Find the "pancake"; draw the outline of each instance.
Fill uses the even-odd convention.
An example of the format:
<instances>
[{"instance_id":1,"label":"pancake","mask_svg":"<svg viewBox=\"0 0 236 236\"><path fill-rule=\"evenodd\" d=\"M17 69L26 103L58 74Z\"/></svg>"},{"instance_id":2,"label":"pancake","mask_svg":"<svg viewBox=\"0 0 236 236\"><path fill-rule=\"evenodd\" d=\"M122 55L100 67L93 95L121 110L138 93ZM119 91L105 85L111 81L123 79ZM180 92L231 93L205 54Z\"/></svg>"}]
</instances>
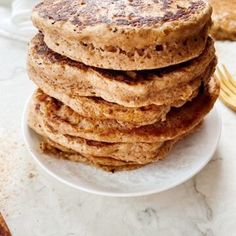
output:
<instances>
[{"instance_id":1,"label":"pancake","mask_svg":"<svg viewBox=\"0 0 236 236\"><path fill-rule=\"evenodd\" d=\"M131 162L137 164L142 164L142 165L159 160L162 156L158 155L161 147L166 144L164 142L160 143L109 143L99 142L88 140L82 138L65 135L61 134L55 130L52 129L43 118L41 114L35 108L32 103L29 111L28 124L33 130L44 138L44 142L49 142L49 141L66 148L74 152L79 153L87 158L91 156L99 158L104 159L104 157L108 157L112 159L123 161L126 163ZM172 144L178 141L180 139L172 140ZM194 132L196 128L195 128L189 132Z\"/></svg>"},{"instance_id":2,"label":"pancake","mask_svg":"<svg viewBox=\"0 0 236 236\"><path fill-rule=\"evenodd\" d=\"M58 84L56 80L55 86L50 83L50 81L41 80L39 76L33 76L31 75L38 86L42 89L44 93L50 95L50 96L59 100L76 112L82 116L99 120L115 120L115 123L118 123L118 126L122 125L128 128L139 127L145 125L152 124L159 121L164 121L168 112L170 111L171 107L180 107L186 103L186 96L182 96L179 100L175 100L171 95L173 93L166 93L165 99L166 98L165 102L171 103L167 105L151 105L143 107L134 108L130 107L126 107L113 103L108 102L100 98L96 97L90 97L72 96L69 89L63 92L64 86L56 90ZM209 80L215 69L215 60L214 64L208 67L206 72L203 78L198 78L194 80L191 84L187 85L188 90L184 92L181 90L182 86L177 89L183 94L183 93L187 94L187 101L192 99L197 96L201 83L207 84ZM172 92L177 91L173 89Z\"/></svg>"},{"instance_id":3,"label":"pancake","mask_svg":"<svg viewBox=\"0 0 236 236\"><path fill-rule=\"evenodd\" d=\"M108 102L100 98L94 97L71 97L65 94L60 93L56 93L56 92L47 88L44 83L43 91L53 97L61 101L68 106L73 110L82 116L95 119L102 120L116 120L119 126L121 125L130 128L135 127L139 127L145 125L152 124L158 121L162 121L166 119L166 115L170 110L172 106L162 105L163 106L150 105L145 107L135 108L129 108L118 105L117 104ZM182 105L185 103L183 100L171 105L176 107ZM195 97L197 95L197 91L194 92L192 97Z\"/></svg>"},{"instance_id":4,"label":"pancake","mask_svg":"<svg viewBox=\"0 0 236 236\"><path fill-rule=\"evenodd\" d=\"M199 87L201 78L205 75L207 70L214 69L216 63L215 52L213 41L209 38L207 45L203 53L198 58L183 64L159 70L132 72L127 72L104 70L86 66L81 63L77 63L49 50L44 43L41 35L37 35L30 43L28 62L28 72L31 79L47 94L60 100L69 105L70 98L74 98L73 104L79 103L80 96L87 96L100 97L109 102L118 104L127 107L142 107L152 105L171 105L177 102L191 100L194 91ZM78 111L73 107L74 110Z\"/></svg>"},{"instance_id":5,"label":"pancake","mask_svg":"<svg viewBox=\"0 0 236 236\"><path fill-rule=\"evenodd\" d=\"M85 164L96 167L109 172L124 171L136 169L142 167L142 165L135 164L131 164L127 163L126 165L115 166L109 165L103 165L98 162L96 158L87 158L82 155L78 153L72 152L67 150L63 147L52 142L47 140L48 141L43 141L41 144L41 148L43 152L50 155L55 158L64 159Z\"/></svg>"},{"instance_id":6,"label":"pancake","mask_svg":"<svg viewBox=\"0 0 236 236\"><path fill-rule=\"evenodd\" d=\"M144 164L153 160L157 160L157 154L159 149L163 143L111 143L99 142L88 140L78 137L71 136L62 134L48 125L46 120L43 117L39 110L35 109L34 103L32 103L30 107L28 119L28 124L35 132L44 137L62 146L80 153L85 156L89 155L92 156L97 156L101 157L108 156L111 158L128 162L135 162L139 164Z\"/></svg>"},{"instance_id":7,"label":"pancake","mask_svg":"<svg viewBox=\"0 0 236 236\"><path fill-rule=\"evenodd\" d=\"M91 140L111 143L116 142L132 143L137 142L153 143L154 142L162 142L167 140L174 139L186 133L194 127L198 125L200 122L212 108L219 94L219 84L213 77L208 85L200 91L197 97L180 108L173 109L168 113L165 121L156 123L151 125L143 126L138 128L128 129L115 123L115 121L111 120L102 121L86 118L81 116L57 100L46 95L34 96L35 104L47 121L48 124L54 129L63 134L79 137Z\"/></svg>"},{"instance_id":8,"label":"pancake","mask_svg":"<svg viewBox=\"0 0 236 236\"><path fill-rule=\"evenodd\" d=\"M121 70L134 70L155 69L177 64L194 58L200 55L204 49L207 39L208 29L211 24L211 16L212 10L209 4L203 0L183 0L169 1L163 0L159 1L153 0L126 0L122 1L108 0L101 1L97 0L44 0L35 7L32 14L32 20L34 24L44 35L44 39L49 48L74 60L82 62L87 65L108 69Z\"/></svg>"},{"instance_id":9,"label":"pancake","mask_svg":"<svg viewBox=\"0 0 236 236\"><path fill-rule=\"evenodd\" d=\"M114 159L107 157L85 156L84 156L77 152L75 152L49 140L46 140L41 143L41 149L46 153L53 155L53 157L57 158L61 158L76 162L79 162L93 166L103 169L103 170L112 172L119 171L131 170L143 167L144 166L151 163L141 164L137 164L130 162L118 161ZM155 161L164 159L171 150L176 142L174 141L167 141L160 149L157 155L158 158Z\"/></svg>"},{"instance_id":10,"label":"pancake","mask_svg":"<svg viewBox=\"0 0 236 236\"><path fill-rule=\"evenodd\" d=\"M236 40L236 0L232 0L228 1L224 0L210 0L211 5L212 3L213 9L213 26L211 30L211 34L215 39L220 40Z\"/></svg>"}]
</instances>

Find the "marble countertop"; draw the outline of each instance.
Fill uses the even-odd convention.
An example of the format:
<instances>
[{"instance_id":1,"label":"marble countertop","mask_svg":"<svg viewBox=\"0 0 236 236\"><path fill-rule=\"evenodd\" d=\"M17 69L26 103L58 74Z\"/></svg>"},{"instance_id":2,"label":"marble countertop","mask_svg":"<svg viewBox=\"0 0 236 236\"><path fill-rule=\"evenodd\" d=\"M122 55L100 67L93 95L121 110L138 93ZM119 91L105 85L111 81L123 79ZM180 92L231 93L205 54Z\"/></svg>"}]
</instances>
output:
<instances>
[{"instance_id":1,"label":"marble countertop","mask_svg":"<svg viewBox=\"0 0 236 236\"><path fill-rule=\"evenodd\" d=\"M193 178L185 183L166 192L138 198L111 198L93 195L73 189L55 180L37 166L32 159L24 144L21 129L21 121L24 105L34 86L28 79L25 66L27 45L22 43L0 37L0 106L1 110L0 115L0 210L5 218L14 236L108 236L112 235L127 236L145 235L178 236L236 236L236 114L228 109L218 102L218 106L222 115L223 125L221 140L212 160L202 171ZM217 50L220 60L227 65L236 78L236 43L217 43Z\"/></svg>"}]
</instances>

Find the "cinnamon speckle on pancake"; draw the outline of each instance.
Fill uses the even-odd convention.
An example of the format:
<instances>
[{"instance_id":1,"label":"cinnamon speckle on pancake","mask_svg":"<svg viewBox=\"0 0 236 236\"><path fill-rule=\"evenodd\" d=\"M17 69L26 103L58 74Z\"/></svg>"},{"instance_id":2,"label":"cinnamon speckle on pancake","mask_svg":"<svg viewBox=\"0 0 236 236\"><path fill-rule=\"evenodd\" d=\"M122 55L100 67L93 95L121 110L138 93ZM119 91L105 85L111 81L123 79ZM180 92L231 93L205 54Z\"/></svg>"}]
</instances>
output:
<instances>
[{"instance_id":1,"label":"cinnamon speckle on pancake","mask_svg":"<svg viewBox=\"0 0 236 236\"><path fill-rule=\"evenodd\" d=\"M87 26L92 26L98 24L102 24L124 26L141 27L145 25L147 26L151 26L165 22L175 21L181 19L187 19L205 7L205 2L201 0L190 2L186 8L179 9L179 5L175 3L176 2L171 0L149 1L146 4L146 1L135 0L131 2L129 1L124 1L106 0L102 1L94 0L88 0L84 1L78 0L63 0L59 1L51 0L45 0L43 4L41 3L34 8L39 11L39 15L44 18L56 21L66 21L68 20L78 27L77 29L81 29ZM161 8L161 15L157 11L155 15L153 10L156 10ZM151 13L146 15L142 13L146 11ZM111 10L112 12L112 17L109 17Z\"/></svg>"},{"instance_id":2,"label":"cinnamon speckle on pancake","mask_svg":"<svg viewBox=\"0 0 236 236\"><path fill-rule=\"evenodd\" d=\"M121 70L141 70L161 68L180 63L190 60L200 55L206 44L212 9L206 1L202 0L177 0L173 1L167 0L135 0L131 1L125 0L120 1L112 0L45 0L34 8L32 15L33 24L44 34L44 40L48 47L57 52L76 61L80 61L87 65L106 69Z\"/></svg>"}]
</instances>

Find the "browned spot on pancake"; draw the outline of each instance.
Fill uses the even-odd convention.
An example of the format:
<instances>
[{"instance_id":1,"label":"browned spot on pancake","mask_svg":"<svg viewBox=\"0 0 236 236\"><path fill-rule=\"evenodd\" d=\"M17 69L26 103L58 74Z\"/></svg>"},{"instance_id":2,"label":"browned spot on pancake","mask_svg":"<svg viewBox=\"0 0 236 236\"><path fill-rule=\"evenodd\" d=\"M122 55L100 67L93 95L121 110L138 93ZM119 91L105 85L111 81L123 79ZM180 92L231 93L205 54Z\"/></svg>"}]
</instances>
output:
<instances>
[{"instance_id":1,"label":"browned spot on pancake","mask_svg":"<svg viewBox=\"0 0 236 236\"><path fill-rule=\"evenodd\" d=\"M197 0L190 2L186 8L181 7L172 0L153 0L147 3L143 0L124 1L112 0L102 0L104 1L96 0L62 0L58 1L52 0L45 0L44 2L37 5L35 9L41 17L54 21L51 23L58 21L68 21L75 25L77 30L81 30L86 27L104 23L111 26L117 25L118 26L130 26L135 27L150 26L166 22L170 22L182 19L183 20L189 19L194 14L201 11L207 4L202 0ZM157 9L157 14L143 14L147 12L154 7Z\"/></svg>"}]
</instances>

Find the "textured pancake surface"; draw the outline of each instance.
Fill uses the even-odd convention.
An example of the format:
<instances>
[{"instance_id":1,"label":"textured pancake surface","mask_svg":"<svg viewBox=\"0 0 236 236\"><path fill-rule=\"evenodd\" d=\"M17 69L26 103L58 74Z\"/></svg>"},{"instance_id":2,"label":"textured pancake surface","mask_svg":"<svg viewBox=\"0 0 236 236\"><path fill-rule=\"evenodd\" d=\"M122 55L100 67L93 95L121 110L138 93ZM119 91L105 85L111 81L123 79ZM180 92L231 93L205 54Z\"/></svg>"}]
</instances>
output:
<instances>
[{"instance_id":1,"label":"textured pancake surface","mask_svg":"<svg viewBox=\"0 0 236 236\"><path fill-rule=\"evenodd\" d=\"M131 170L143 167L144 166L151 163L151 162L144 164L138 164L130 162L120 161L108 157L104 157L90 156L91 155L84 156L81 154L77 152L75 152L49 140L44 140L41 145L41 149L45 152L51 154L55 157L83 163L103 169L103 170L112 172L119 171ZM162 145L157 154L157 158L156 161L164 159L168 153L169 153L176 142L177 141L168 141Z\"/></svg>"},{"instance_id":2,"label":"textured pancake surface","mask_svg":"<svg viewBox=\"0 0 236 236\"><path fill-rule=\"evenodd\" d=\"M28 123L31 128L37 133L43 137L43 141L41 145L42 150L47 153L53 154L57 157L61 157L73 161L89 164L109 171L116 170L124 170L135 169L147 164L163 159L179 139L177 139L161 143L105 143L93 141L67 135L60 134L48 126L39 109L35 105L33 99L29 110Z\"/></svg>"},{"instance_id":3,"label":"textured pancake surface","mask_svg":"<svg viewBox=\"0 0 236 236\"><path fill-rule=\"evenodd\" d=\"M137 143L133 144L129 143L103 143L60 134L49 128L41 115L38 109L34 106L34 102L32 101L29 112L28 123L31 128L37 133L43 137L43 140L41 144L41 148L45 153L52 154L54 157L66 159L91 165L105 170L115 172L113 171L129 170L136 169L148 164L164 159L177 141L183 137L161 143ZM185 136L195 131L198 127L195 127L183 136Z\"/></svg>"},{"instance_id":4,"label":"textured pancake surface","mask_svg":"<svg viewBox=\"0 0 236 236\"><path fill-rule=\"evenodd\" d=\"M40 110L50 126L62 134L74 136L96 141L109 142L129 142L127 143L142 142L150 143L157 142L162 142L167 140L174 139L186 133L194 127L198 125L205 116L212 108L219 94L219 83L212 78L207 86L199 92L198 96L180 108L174 108L168 113L165 121L161 122L157 122L151 125L142 126L138 128L127 129L127 128L119 124L114 120L97 120L84 117L75 112L70 108L57 100L45 94L34 98L36 100L35 105Z\"/></svg>"},{"instance_id":5,"label":"textured pancake surface","mask_svg":"<svg viewBox=\"0 0 236 236\"><path fill-rule=\"evenodd\" d=\"M39 110L35 108L33 100L29 111L28 124L35 132L44 137L44 141L47 142L49 141L66 148L72 151L80 154L86 157L92 157L102 158L106 157L112 160L115 159L126 163L139 164L147 164L158 160L163 159L164 155L160 155L160 150L163 149L167 150L166 148L169 147L168 149L176 142L183 137L166 142L154 143L111 143L99 142L88 140L81 138L68 135L64 135L53 129L48 125L46 120L43 117ZM195 128L185 135L185 136L193 132L197 128Z\"/></svg>"},{"instance_id":6,"label":"textured pancake surface","mask_svg":"<svg viewBox=\"0 0 236 236\"><path fill-rule=\"evenodd\" d=\"M85 66L84 64L76 62L51 51L44 43L41 35L37 35L31 42L29 50L28 63L29 77L46 93L60 100L69 106L69 101L75 105L72 108L78 112L79 109L75 109L76 102L80 108L79 96L92 96L100 97L107 101L127 107L141 107L148 106L153 104L158 105L174 105L178 106L178 103L184 102L191 99L194 93L199 87L202 78L209 69L213 71L215 64L215 51L212 40L209 37L207 45L203 53L197 58L191 61L169 68L159 70L155 70L134 72L127 72L99 69L92 67Z\"/></svg>"},{"instance_id":7,"label":"textured pancake surface","mask_svg":"<svg viewBox=\"0 0 236 236\"><path fill-rule=\"evenodd\" d=\"M144 164L153 160L157 160L157 153L159 149L163 143L112 143L98 142L68 135L61 134L55 129L54 129L47 124L47 121L43 115L40 111L35 105L34 101L32 101L29 112L28 123L31 128L37 133L42 136L47 138L56 143L80 153L83 155L88 155L104 157L105 156L119 160L136 162L140 164Z\"/></svg>"},{"instance_id":8,"label":"textured pancake surface","mask_svg":"<svg viewBox=\"0 0 236 236\"><path fill-rule=\"evenodd\" d=\"M236 0L210 0L211 5L212 3L213 11L213 26L211 30L211 34L215 39L220 40L236 40Z\"/></svg>"},{"instance_id":9,"label":"textured pancake surface","mask_svg":"<svg viewBox=\"0 0 236 236\"><path fill-rule=\"evenodd\" d=\"M176 97L180 99L177 100L170 96L174 93L176 96L176 91L174 88L170 93L166 93L166 98L165 102L169 103L162 105L150 105L142 107L125 107L114 103L108 102L100 98L96 97L92 97L74 96L70 94L71 90L67 89L64 93L64 87L62 86L62 90L58 89L58 85L57 80L54 87L50 82L40 79L43 77L35 76L31 73L31 77L36 84L47 94L57 99L62 102L76 112L82 116L99 120L113 120L120 125L127 127L127 128L138 127L145 125L152 124L159 121L164 121L168 112L170 111L171 107L180 107L197 96L201 83L207 84L214 69L214 65L210 65L207 71L203 78L198 78L194 80L191 84L186 85L188 89L183 93L183 87L179 87L177 90L182 93L182 97Z\"/></svg>"},{"instance_id":10,"label":"textured pancake surface","mask_svg":"<svg viewBox=\"0 0 236 236\"><path fill-rule=\"evenodd\" d=\"M212 10L209 4L203 0L182 0L170 1L162 0L158 1L154 0L135 0L131 1L127 0L122 1L108 0L101 1L95 0L45 0L34 8L32 15L32 19L35 26L44 34L46 43L50 48L59 53L77 61L80 61L88 65L102 68L120 70L138 70L159 68L183 62L199 56L205 47L208 32L208 28L211 23L211 14Z\"/></svg>"}]
</instances>

